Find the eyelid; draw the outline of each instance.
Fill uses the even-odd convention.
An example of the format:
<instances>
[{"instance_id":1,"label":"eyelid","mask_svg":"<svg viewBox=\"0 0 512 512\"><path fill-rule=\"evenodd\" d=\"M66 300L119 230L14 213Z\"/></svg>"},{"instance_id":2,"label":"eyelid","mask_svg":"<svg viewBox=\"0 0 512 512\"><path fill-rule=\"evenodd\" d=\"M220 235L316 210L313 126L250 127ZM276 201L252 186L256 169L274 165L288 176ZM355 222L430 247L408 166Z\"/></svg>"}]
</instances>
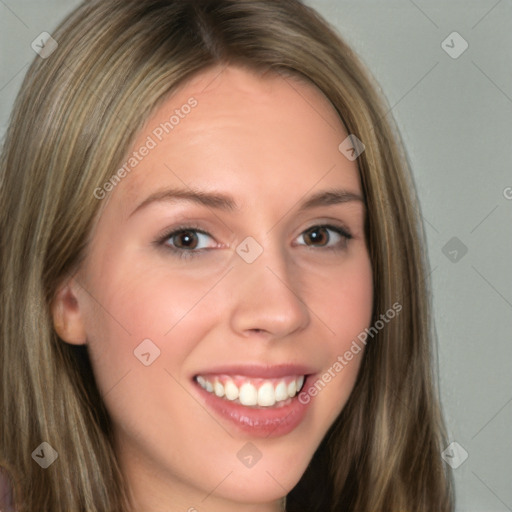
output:
<instances>
[{"instance_id":1,"label":"eyelid","mask_svg":"<svg viewBox=\"0 0 512 512\"><path fill-rule=\"evenodd\" d=\"M353 237L349 230L343 226L334 224L324 223L320 222L312 225L301 232L299 236L303 236L307 232L315 228L323 228L328 230L333 231L342 238L341 244L346 247L347 242L353 238ZM317 248L323 248L325 251L330 249L335 250L340 248L336 246L321 246ZM315 247L308 246L305 244L298 244L314 249Z\"/></svg>"},{"instance_id":2,"label":"eyelid","mask_svg":"<svg viewBox=\"0 0 512 512\"><path fill-rule=\"evenodd\" d=\"M212 235L194 223L190 223L173 227L168 229L155 240L154 244L160 247L164 247L181 258L188 258L198 256L212 248L188 249L177 248L167 243L170 238L186 231L191 231L205 235L215 240ZM349 230L343 225L334 224L326 222L317 222L304 229L300 232L299 236L303 236L306 232L315 228L323 228L335 232L343 239L334 246L321 246L317 247L299 243L297 245L306 247L310 250L321 249L325 250L338 251L346 249L347 244L353 237Z\"/></svg>"},{"instance_id":3,"label":"eyelid","mask_svg":"<svg viewBox=\"0 0 512 512\"><path fill-rule=\"evenodd\" d=\"M181 252L197 252L203 250L203 249L190 250L173 248L166 243L170 238L179 234L183 232L190 231L205 235L209 237L214 240L216 239L209 233L197 225L190 223L192 224L181 225L170 228L164 231L162 235L158 236L155 242L158 245L166 245L169 249L174 249Z\"/></svg>"}]
</instances>

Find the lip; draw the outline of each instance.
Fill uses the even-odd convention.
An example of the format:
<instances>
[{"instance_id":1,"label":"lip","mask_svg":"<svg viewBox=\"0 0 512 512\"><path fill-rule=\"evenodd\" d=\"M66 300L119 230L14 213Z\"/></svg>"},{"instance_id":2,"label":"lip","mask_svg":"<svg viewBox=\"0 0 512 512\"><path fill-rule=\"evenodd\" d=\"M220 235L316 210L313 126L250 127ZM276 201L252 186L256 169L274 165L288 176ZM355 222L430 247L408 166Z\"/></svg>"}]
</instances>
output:
<instances>
[{"instance_id":1,"label":"lip","mask_svg":"<svg viewBox=\"0 0 512 512\"><path fill-rule=\"evenodd\" d=\"M317 372L311 366L294 364L270 365L265 366L256 364L246 365L236 365L212 367L195 373L194 376L201 375L223 374L232 375L241 375L253 378L278 378L295 375L298 376L303 375L307 375Z\"/></svg>"},{"instance_id":2,"label":"lip","mask_svg":"<svg viewBox=\"0 0 512 512\"><path fill-rule=\"evenodd\" d=\"M213 412L215 416L219 418L223 424L227 424L238 431L254 438L273 438L285 435L296 429L305 419L312 400L303 405L298 399L298 392L291 400L289 404L278 407L264 408L253 408L229 401L205 390L192 378L194 389L207 409ZM281 365L275 366L241 365L239 366L227 366L212 368L196 373L195 375L221 374L242 375L255 378L278 378L293 375L305 375L305 380L302 390L311 382L314 376L311 368L303 365Z\"/></svg>"}]
</instances>

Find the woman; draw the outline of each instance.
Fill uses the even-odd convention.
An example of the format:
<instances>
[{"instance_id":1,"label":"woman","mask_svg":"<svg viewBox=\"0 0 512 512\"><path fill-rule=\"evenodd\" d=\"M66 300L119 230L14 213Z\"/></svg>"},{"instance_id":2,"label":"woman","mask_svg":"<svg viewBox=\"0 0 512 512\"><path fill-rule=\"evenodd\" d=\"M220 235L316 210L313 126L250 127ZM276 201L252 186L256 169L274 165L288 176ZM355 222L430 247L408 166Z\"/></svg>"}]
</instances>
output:
<instances>
[{"instance_id":1,"label":"woman","mask_svg":"<svg viewBox=\"0 0 512 512\"><path fill-rule=\"evenodd\" d=\"M239 510L278 511L449 511L453 509L450 477L439 456L445 445L444 428L432 373L430 322L421 226L407 164L376 88L353 52L313 10L294 0L166 0L84 1L52 35L59 45L52 54L33 62L16 103L2 156L1 220L2 366L2 427L0 464L10 472L17 511Z\"/></svg>"}]
</instances>

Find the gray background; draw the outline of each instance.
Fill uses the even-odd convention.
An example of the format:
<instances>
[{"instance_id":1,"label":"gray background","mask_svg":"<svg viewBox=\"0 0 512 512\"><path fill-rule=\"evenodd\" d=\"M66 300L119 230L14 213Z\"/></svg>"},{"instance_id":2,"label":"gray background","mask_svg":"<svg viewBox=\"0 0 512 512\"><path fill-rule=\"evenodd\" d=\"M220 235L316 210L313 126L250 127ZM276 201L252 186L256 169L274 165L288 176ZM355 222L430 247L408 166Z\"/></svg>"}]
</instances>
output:
<instances>
[{"instance_id":1,"label":"gray background","mask_svg":"<svg viewBox=\"0 0 512 512\"><path fill-rule=\"evenodd\" d=\"M442 398L451 441L456 441L470 456L454 471L457 488L457 511L493 512L512 511L512 323L512 137L512 2L508 0L455 1L367 0L308 0L310 4L334 24L368 66L380 84L399 126L411 161L421 203L428 243L438 341L439 370ZM73 0L0 0L0 137L4 134L12 104L28 64L35 55L30 44L42 31L51 32L65 14L80 2ZM457 58L453 58L442 48L442 42L455 30L468 42L468 49ZM462 451L456 447L450 459L454 465L460 462ZM461 43L448 37L447 44L458 50Z\"/></svg>"}]
</instances>

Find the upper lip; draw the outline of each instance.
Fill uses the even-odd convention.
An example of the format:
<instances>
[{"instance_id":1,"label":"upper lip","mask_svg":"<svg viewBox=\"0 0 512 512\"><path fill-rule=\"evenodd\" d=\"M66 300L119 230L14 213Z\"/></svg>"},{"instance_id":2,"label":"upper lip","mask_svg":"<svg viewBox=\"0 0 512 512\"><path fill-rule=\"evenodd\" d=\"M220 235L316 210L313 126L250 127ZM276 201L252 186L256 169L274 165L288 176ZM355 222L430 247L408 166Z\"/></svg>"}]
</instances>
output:
<instances>
[{"instance_id":1,"label":"upper lip","mask_svg":"<svg viewBox=\"0 0 512 512\"><path fill-rule=\"evenodd\" d=\"M228 365L212 367L195 373L194 376L200 375L217 374L238 375L256 378L278 378L287 376L302 375L308 375L316 372L311 366L299 364L281 364L275 365L247 364L241 365Z\"/></svg>"}]
</instances>

